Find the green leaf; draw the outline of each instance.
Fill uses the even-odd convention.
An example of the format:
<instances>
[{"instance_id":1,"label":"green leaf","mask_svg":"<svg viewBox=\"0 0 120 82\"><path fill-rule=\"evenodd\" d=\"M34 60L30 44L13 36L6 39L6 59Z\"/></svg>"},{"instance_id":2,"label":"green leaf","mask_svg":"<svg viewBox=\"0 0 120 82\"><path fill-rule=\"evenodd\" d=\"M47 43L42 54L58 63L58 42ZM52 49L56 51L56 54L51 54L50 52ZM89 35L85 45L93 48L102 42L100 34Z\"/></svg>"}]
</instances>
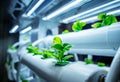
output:
<instances>
[{"instance_id":1,"label":"green leaf","mask_svg":"<svg viewBox=\"0 0 120 82\"><path fill-rule=\"evenodd\" d=\"M92 64L93 62L91 59L85 58L84 61L86 64Z\"/></svg>"},{"instance_id":2,"label":"green leaf","mask_svg":"<svg viewBox=\"0 0 120 82\"><path fill-rule=\"evenodd\" d=\"M63 49L64 53L65 51L69 51L72 46L68 43L64 43L63 45Z\"/></svg>"},{"instance_id":3,"label":"green leaf","mask_svg":"<svg viewBox=\"0 0 120 82\"><path fill-rule=\"evenodd\" d=\"M74 56L72 55L68 55L62 58L64 61L65 61L71 58L72 57Z\"/></svg>"},{"instance_id":4,"label":"green leaf","mask_svg":"<svg viewBox=\"0 0 120 82\"><path fill-rule=\"evenodd\" d=\"M34 53L34 55L38 55L39 53L38 48L34 46L31 45L33 44L29 44L27 48L26 48L29 54L30 53Z\"/></svg>"},{"instance_id":5,"label":"green leaf","mask_svg":"<svg viewBox=\"0 0 120 82\"><path fill-rule=\"evenodd\" d=\"M12 50L18 50L13 46L9 46L9 49Z\"/></svg>"},{"instance_id":6,"label":"green leaf","mask_svg":"<svg viewBox=\"0 0 120 82\"><path fill-rule=\"evenodd\" d=\"M62 44L62 42L61 38L56 36L56 37L53 38L53 44Z\"/></svg>"},{"instance_id":7,"label":"green leaf","mask_svg":"<svg viewBox=\"0 0 120 82\"><path fill-rule=\"evenodd\" d=\"M78 19L72 26L72 30L75 32L82 30L83 28L86 24L85 22L80 22Z\"/></svg>"},{"instance_id":8,"label":"green leaf","mask_svg":"<svg viewBox=\"0 0 120 82\"><path fill-rule=\"evenodd\" d=\"M22 80L22 82L30 82L27 80Z\"/></svg>"},{"instance_id":9,"label":"green leaf","mask_svg":"<svg viewBox=\"0 0 120 82\"><path fill-rule=\"evenodd\" d=\"M97 65L101 67L105 66L105 63L101 62L98 62Z\"/></svg>"},{"instance_id":10,"label":"green leaf","mask_svg":"<svg viewBox=\"0 0 120 82\"><path fill-rule=\"evenodd\" d=\"M56 66L64 66L70 63L67 61L63 61L65 62L58 62L57 61Z\"/></svg>"},{"instance_id":11,"label":"green leaf","mask_svg":"<svg viewBox=\"0 0 120 82\"><path fill-rule=\"evenodd\" d=\"M98 15L98 19L103 20L106 18L106 13L103 13Z\"/></svg>"},{"instance_id":12,"label":"green leaf","mask_svg":"<svg viewBox=\"0 0 120 82\"><path fill-rule=\"evenodd\" d=\"M61 44L55 44L52 46L50 47L53 48L57 50L62 50L63 48Z\"/></svg>"},{"instance_id":13,"label":"green leaf","mask_svg":"<svg viewBox=\"0 0 120 82\"><path fill-rule=\"evenodd\" d=\"M111 25L113 23L117 22L117 21L116 17L112 15L108 15L103 21L104 22L102 22L104 26L107 25Z\"/></svg>"},{"instance_id":14,"label":"green leaf","mask_svg":"<svg viewBox=\"0 0 120 82\"><path fill-rule=\"evenodd\" d=\"M91 25L93 28L98 28L102 26L101 22L98 22Z\"/></svg>"},{"instance_id":15,"label":"green leaf","mask_svg":"<svg viewBox=\"0 0 120 82\"><path fill-rule=\"evenodd\" d=\"M64 34L69 33L69 30L65 30L61 33Z\"/></svg>"}]
</instances>

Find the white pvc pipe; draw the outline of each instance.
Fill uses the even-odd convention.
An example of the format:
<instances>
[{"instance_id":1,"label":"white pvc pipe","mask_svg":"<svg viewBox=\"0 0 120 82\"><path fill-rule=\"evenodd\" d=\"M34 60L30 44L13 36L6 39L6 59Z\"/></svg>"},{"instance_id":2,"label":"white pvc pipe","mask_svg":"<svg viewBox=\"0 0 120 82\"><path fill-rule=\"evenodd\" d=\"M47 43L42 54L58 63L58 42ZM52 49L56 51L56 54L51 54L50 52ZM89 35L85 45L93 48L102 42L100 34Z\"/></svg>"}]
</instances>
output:
<instances>
[{"instance_id":1,"label":"white pvc pipe","mask_svg":"<svg viewBox=\"0 0 120 82\"><path fill-rule=\"evenodd\" d=\"M83 62L74 62L68 65L64 66L60 67L62 66L54 66L55 63L52 63L56 61L53 59L44 59L46 60L41 59L38 57L33 56L28 54L24 54L26 55L22 55L21 60L21 62L28 66L29 68L35 72L38 76L43 78L49 82L97 82L100 78L100 76L108 74L107 73L108 68L100 67L97 66L92 64L88 65L87 65Z\"/></svg>"},{"instance_id":2,"label":"white pvc pipe","mask_svg":"<svg viewBox=\"0 0 120 82\"><path fill-rule=\"evenodd\" d=\"M120 46L112 62L110 69L110 71L109 71L105 81L106 82L119 82L120 80ZM118 81L118 80L119 80L119 81Z\"/></svg>"},{"instance_id":3,"label":"white pvc pipe","mask_svg":"<svg viewBox=\"0 0 120 82\"><path fill-rule=\"evenodd\" d=\"M115 55L116 51L117 50L109 49L72 49L68 52L71 53L76 53L86 55L86 54L90 54L100 56L109 56L113 57Z\"/></svg>"},{"instance_id":4,"label":"white pvc pipe","mask_svg":"<svg viewBox=\"0 0 120 82\"><path fill-rule=\"evenodd\" d=\"M97 29L91 29L83 30L79 32L72 32L67 34L55 35L58 36L63 40L61 41L69 43L72 45L72 49L70 50L74 49L78 49L82 51L79 53L85 53L94 54L94 52L95 52L98 54L101 52L103 54L106 54L106 52L110 53L110 55L114 55L115 52L118 48L120 44L120 22L116 23L115 23L109 26L102 27ZM49 37L51 36L47 37L44 40L45 43L47 47L52 44L52 43L54 36ZM89 53L91 48L92 51L95 51L92 53L93 52ZM105 51L105 53L103 52L103 48L104 49L108 51ZM98 50L99 53L97 53Z\"/></svg>"}]
</instances>

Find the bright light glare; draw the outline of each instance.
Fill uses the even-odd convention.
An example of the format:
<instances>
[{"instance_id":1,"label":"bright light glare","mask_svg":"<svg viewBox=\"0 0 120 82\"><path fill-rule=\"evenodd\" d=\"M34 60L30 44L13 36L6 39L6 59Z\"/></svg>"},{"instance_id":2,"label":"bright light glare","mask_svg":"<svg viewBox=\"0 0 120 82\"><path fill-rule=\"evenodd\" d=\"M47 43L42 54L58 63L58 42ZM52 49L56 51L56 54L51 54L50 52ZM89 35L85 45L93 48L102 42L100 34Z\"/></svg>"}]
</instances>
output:
<instances>
[{"instance_id":1,"label":"bright light glare","mask_svg":"<svg viewBox=\"0 0 120 82\"><path fill-rule=\"evenodd\" d=\"M92 9L82 13L72 16L68 18L62 20L62 22L67 23L74 19L79 18L77 17L82 17L82 16L95 11L98 11L102 8L106 9L104 7L110 6L111 5L120 1L120 0L115 0L111 2L105 4Z\"/></svg>"},{"instance_id":2,"label":"bright light glare","mask_svg":"<svg viewBox=\"0 0 120 82\"><path fill-rule=\"evenodd\" d=\"M45 1L43 0L39 0L35 6L27 13L27 16L30 16L41 4Z\"/></svg>"},{"instance_id":3,"label":"bright light glare","mask_svg":"<svg viewBox=\"0 0 120 82\"><path fill-rule=\"evenodd\" d=\"M31 30L33 28L30 26L26 28L21 31L20 33L24 34L25 33Z\"/></svg>"},{"instance_id":4,"label":"bright light glare","mask_svg":"<svg viewBox=\"0 0 120 82\"><path fill-rule=\"evenodd\" d=\"M19 27L20 26L16 25L8 32L10 33L14 33Z\"/></svg>"},{"instance_id":5,"label":"bright light glare","mask_svg":"<svg viewBox=\"0 0 120 82\"><path fill-rule=\"evenodd\" d=\"M48 20L62 13L67 11L71 8L77 5L78 3L79 5L82 0L74 0L74 1L70 3L59 9L54 12L43 18L43 20Z\"/></svg>"}]
</instances>

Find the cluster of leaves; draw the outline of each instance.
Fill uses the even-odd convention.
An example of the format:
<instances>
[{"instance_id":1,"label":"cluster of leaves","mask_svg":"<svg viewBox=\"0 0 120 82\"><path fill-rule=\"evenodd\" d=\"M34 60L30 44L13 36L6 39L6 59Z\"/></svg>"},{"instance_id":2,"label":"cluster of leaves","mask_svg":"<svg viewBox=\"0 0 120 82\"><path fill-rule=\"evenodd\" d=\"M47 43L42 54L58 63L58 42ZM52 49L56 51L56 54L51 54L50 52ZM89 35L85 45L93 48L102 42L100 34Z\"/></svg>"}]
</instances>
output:
<instances>
[{"instance_id":1,"label":"cluster of leaves","mask_svg":"<svg viewBox=\"0 0 120 82\"><path fill-rule=\"evenodd\" d=\"M31 44L29 44L27 48L26 48L29 54L30 53L34 53L34 55L39 55L39 49Z\"/></svg>"},{"instance_id":2,"label":"cluster of leaves","mask_svg":"<svg viewBox=\"0 0 120 82\"><path fill-rule=\"evenodd\" d=\"M105 63L101 62L98 62L97 65L101 67L106 66Z\"/></svg>"},{"instance_id":3,"label":"cluster of leaves","mask_svg":"<svg viewBox=\"0 0 120 82\"><path fill-rule=\"evenodd\" d=\"M78 19L72 26L72 30L75 32L77 32L83 29L83 27L87 24L84 22L80 22Z\"/></svg>"},{"instance_id":4,"label":"cluster of leaves","mask_svg":"<svg viewBox=\"0 0 120 82\"><path fill-rule=\"evenodd\" d=\"M65 56L64 54L67 50L68 52L72 46L68 43L62 43L62 42L61 38L56 36L57 37L54 37L53 41L53 45L50 47L53 48L55 50L55 54L54 52L53 57L57 60L56 65L65 65L69 63L67 60L72 57L74 56L70 55Z\"/></svg>"},{"instance_id":5,"label":"cluster of leaves","mask_svg":"<svg viewBox=\"0 0 120 82\"><path fill-rule=\"evenodd\" d=\"M12 50L16 50L18 49L13 46L9 46L9 49Z\"/></svg>"},{"instance_id":6,"label":"cluster of leaves","mask_svg":"<svg viewBox=\"0 0 120 82\"><path fill-rule=\"evenodd\" d=\"M39 55L40 53L43 57L43 59L46 58L51 58L52 56L53 53L54 55L54 51L48 49L44 49L43 47L42 51L39 52Z\"/></svg>"},{"instance_id":7,"label":"cluster of leaves","mask_svg":"<svg viewBox=\"0 0 120 82\"><path fill-rule=\"evenodd\" d=\"M85 58L84 61L86 64L92 64L93 63L92 59Z\"/></svg>"},{"instance_id":8,"label":"cluster of leaves","mask_svg":"<svg viewBox=\"0 0 120 82\"><path fill-rule=\"evenodd\" d=\"M99 14L98 17L99 20L102 20L102 22L98 22L91 25L93 28L98 28L104 26L111 25L112 23L116 23L117 21L116 17L113 15L108 15L105 13L101 14Z\"/></svg>"},{"instance_id":9,"label":"cluster of leaves","mask_svg":"<svg viewBox=\"0 0 120 82\"><path fill-rule=\"evenodd\" d=\"M84 61L86 64L93 64L94 63L92 59L85 58ZM101 62L98 62L97 65L101 67L106 66L105 63Z\"/></svg>"},{"instance_id":10,"label":"cluster of leaves","mask_svg":"<svg viewBox=\"0 0 120 82\"><path fill-rule=\"evenodd\" d=\"M27 80L22 80L22 82L30 82Z\"/></svg>"},{"instance_id":11,"label":"cluster of leaves","mask_svg":"<svg viewBox=\"0 0 120 82\"><path fill-rule=\"evenodd\" d=\"M65 30L61 33L64 34L69 33L69 30Z\"/></svg>"},{"instance_id":12,"label":"cluster of leaves","mask_svg":"<svg viewBox=\"0 0 120 82\"><path fill-rule=\"evenodd\" d=\"M48 58L52 57L53 52L54 53L52 50L44 49L44 47L41 51L37 48L39 47L36 47L31 44L29 44L27 48L26 48L28 52L29 53L33 53L33 55L41 55L43 59L44 58Z\"/></svg>"}]
</instances>

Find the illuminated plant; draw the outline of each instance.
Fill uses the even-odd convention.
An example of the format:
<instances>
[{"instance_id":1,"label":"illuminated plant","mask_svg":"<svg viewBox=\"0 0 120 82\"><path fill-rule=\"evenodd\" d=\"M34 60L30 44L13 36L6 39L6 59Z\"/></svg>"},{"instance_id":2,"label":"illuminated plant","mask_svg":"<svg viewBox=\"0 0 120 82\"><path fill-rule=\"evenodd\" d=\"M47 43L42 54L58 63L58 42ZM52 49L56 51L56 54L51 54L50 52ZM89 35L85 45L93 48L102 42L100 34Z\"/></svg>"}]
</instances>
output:
<instances>
[{"instance_id":1,"label":"illuminated plant","mask_svg":"<svg viewBox=\"0 0 120 82\"><path fill-rule=\"evenodd\" d=\"M64 34L69 33L69 30L65 30L61 33Z\"/></svg>"},{"instance_id":2,"label":"illuminated plant","mask_svg":"<svg viewBox=\"0 0 120 82\"><path fill-rule=\"evenodd\" d=\"M97 65L101 67L106 66L105 63L101 62L98 62Z\"/></svg>"},{"instance_id":3,"label":"illuminated plant","mask_svg":"<svg viewBox=\"0 0 120 82\"><path fill-rule=\"evenodd\" d=\"M39 49L31 44L29 44L27 48L26 48L28 52L29 53L33 53L35 55L39 55Z\"/></svg>"},{"instance_id":4,"label":"illuminated plant","mask_svg":"<svg viewBox=\"0 0 120 82\"><path fill-rule=\"evenodd\" d=\"M85 58L84 61L86 64L92 64L93 62L91 59Z\"/></svg>"},{"instance_id":5,"label":"illuminated plant","mask_svg":"<svg viewBox=\"0 0 120 82\"><path fill-rule=\"evenodd\" d=\"M50 47L52 48L56 51L54 52L56 53L52 54L55 59L57 60L56 65L65 65L69 63L67 60L72 57L74 56L70 55L65 56L64 53L68 51L69 51L72 46L68 43L62 43L62 42L61 38L56 36L57 37L54 37L53 41L53 45Z\"/></svg>"},{"instance_id":6,"label":"illuminated plant","mask_svg":"<svg viewBox=\"0 0 120 82\"><path fill-rule=\"evenodd\" d=\"M18 49L13 46L9 46L9 49L12 50L16 50Z\"/></svg>"},{"instance_id":7,"label":"illuminated plant","mask_svg":"<svg viewBox=\"0 0 120 82\"><path fill-rule=\"evenodd\" d=\"M83 27L87 24L84 22L80 22L78 19L72 26L72 30L75 32L77 32L83 29Z\"/></svg>"},{"instance_id":8,"label":"illuminated plant","mask_svg":"<svg viewBox=\"0 0 120 82\"><path fill-rule=\"evenodd\" d=\"M45 59L43 58L48 58L52 57L52 54L55 53L51 50L50 50L43 48L40 52L39 49L31 44L29 44L27 48L26 48L28 52L29 53L33 53L33 55L39 55L44 56L41 58Z\"/></svg>"},{"instance_id":9,"label":"illuminated plant","mask_svg":"<svg viewBox=\"0 0 120 82\"><path fill-rule=\"evenodd\" d=\"M108 15L105 13L101 14L99 14L98 17L99 20L101 20L101 22L97 22L91 25L93 28L98 28L104 26L111 25L112 23L116 23L117 21L116 17L113 15Z\"/></svg>"}]
</instances>

